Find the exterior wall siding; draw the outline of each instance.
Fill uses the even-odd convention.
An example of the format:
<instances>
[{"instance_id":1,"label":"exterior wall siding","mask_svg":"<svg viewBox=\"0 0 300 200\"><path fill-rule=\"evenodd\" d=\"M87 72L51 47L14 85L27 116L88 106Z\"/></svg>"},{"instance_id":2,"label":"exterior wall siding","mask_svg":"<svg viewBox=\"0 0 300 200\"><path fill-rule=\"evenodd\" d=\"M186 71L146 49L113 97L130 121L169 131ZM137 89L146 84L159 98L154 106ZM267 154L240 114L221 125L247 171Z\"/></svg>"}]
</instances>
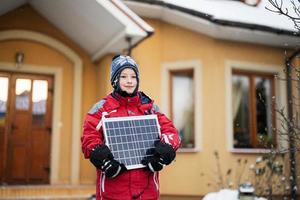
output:
<instances>
[{"instance_id":1,"label":"exterior wall siding","mask_svg":"<svg viewBox=\"0 0 300 200\"><path fill-rule=\"evenodd\" d=\"M182 152L178 153L175 163L167 167L161 174L161 191L163 195L183 195L202 196L208 192L218 190L217 185L217 166L214 152L218 151L220 159L222 173L226 175L227 169L238 170L242 169L235 169L239 158L247 159L248 163L242 176L242 180L246 180L249 175L248 165L255 163L255 158L261 154L230 153L228 149L226 127L226 110L225 77L226 61L237 61L251 63L254 65L264 65L284 66L284 49L254 44L217 40L198 33L193 32L183 28L157 20L151 19L145 19L155 30L154 35L142 43L133 51L133 55L136 59L141 69L141 89L152 96L160 106L161 92L161 81L159 77L161 76L161 68L164 63L197 60L201 63L202 71L202 94L200 94L202 101L202 122L203 126L202 131L202 150L194 153L186 153ZM234 181L236 176L234 174L230 179Z\"/></svg>"}]
</instances>

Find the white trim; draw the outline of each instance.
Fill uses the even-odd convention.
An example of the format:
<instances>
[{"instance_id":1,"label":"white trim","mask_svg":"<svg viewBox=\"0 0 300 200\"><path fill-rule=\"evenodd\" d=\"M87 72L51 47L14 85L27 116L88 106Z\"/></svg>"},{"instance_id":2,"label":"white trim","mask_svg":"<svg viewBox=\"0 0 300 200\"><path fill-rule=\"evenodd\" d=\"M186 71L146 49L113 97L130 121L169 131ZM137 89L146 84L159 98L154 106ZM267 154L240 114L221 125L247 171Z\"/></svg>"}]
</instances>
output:
<instances>
[{"instance_id":1,"label":"white trim","mask_svg":"<svg viewBox=\"0 0 300 200\"><path fill-rule=\"evenodd\" d=\"M132 38L133 44L136 43L147 36L149 32L154 32L154 29L141 18L129 9L122 1L118 0L97 0L95 1L104 8L110 13L112 18L116 19L120 23L121 27L120 30L115 33L109 40L96 51L92 54L92 60L95 61L103 55L108 52L112 52L118 45L117 43L124 42L123 46L127 44L126 39L127 36Z\"/></svg>"},{"instance_id":2,"label":"white trim","mask_svg":"<svg viewBox=\"0 0 300 200\"><path fill-rule=\"evenodd\" d=\"M58 40L46 35L36 32L24 30L8 30L6 31L0 31L0 41L10 40L17 39L23 39L38 42L46 45L51 47L60 52L70 60L73 64L74 68L73 85L72 120L72 144L70 153L71 159L70 169L71 173L71 180L70 180L72 184L79 184L79 176L80 158L79 154L80 150L81 120L81 115L82 73L82 61L80 57L77 53L67 46ZM51 166L50 183L53 184L58 183L59 165L59 145L56 144L59 143L59 139L58 134L53 137L51 153ZM31 65L25 65L19 70L26 70L25 67L28 66L33 66ZM55 84L55 90L59 89L60 86ZM35 72L40 71L34 67L32 70ZM56 109L53 111L60 112L60 110ZM54 128L59 124L55 124ZM56 115L56 112L52 115ZM57 75L58 77L61 75Z\"/></svg>"},{"instance_id":3,"label":"white trim","mask_svg":"<svg viewBox=\"0 0 300 200\"><path fill-rule=\"evenodd\" d=\"M105 0L107 1L99 0L95 0L100 4L113 15L113 17L123 24L122 25L125 27L126 34L131 35L141 36L144 37L147 35L146 31L141 28L133 19L139 18L140 17L135 14L133 17L133 12L130 13L125 10L126 5L121 6L119 5L124 4L118 0ZM142 27L146 29L148 27ZM118 6L115 5L117 4Z\"/></svg>"},{"instance_id":4,"label":"white trim","mask_svg":"<svg viewBox=\"0 0 300 200\"><path fill-rule=\"evenodd\" d=\"M106 178L105 173L101 173L101 182L100 195L103 191L104 194L105 190L105 180Z\"/></svg>"},{"instance_id":5,"label":"white trim","mask_svg":"<svg viewBox=\"0 0 300 200\"><path fill-rule=\"evenodd\" d=\"M158 190L159 192L159 184L157 179L158 173L159 172L154 172L153 175L153 181L155 184L157 192ZM149 164L150 164L150 163L149 162Z\"/></svg>"},{"instance_id":6,"label":"white trim","mask_svg":"<svg viewBox=\"0 0 300 200\"><path fill-rule=\"evenodd\" d=\"M138 26L143 27L141 28L145 30L143 31L150 32L154 32L154 29L141 18L140 17L140 16L135 13L126 6L127 5L122 2L123 1L117 0L109 0L111 1L118 5L119 9L126 13L132 21L134 21Z\"/></svg>"},{"instance_id":7,"label":"white trim","mask_svg":"<svg viewBox=\"0 0 300 200\"><path fill-rule=\"evenodd\" d=\"M228 147L228 151L235 153L264 153L269 150L263 149L242 149L233 147L233 134L232 129L233 131L232 118L232 92L231 88L232 84L232 70L235 69L251 71L256 72L267 72L276 74L280 77L285 77L284 71L282 66L274 65L267 65L265 64L248 62L227 60L225 63L225 99L226 103L225 110L226 115L225 117L227 141ZM280 106L286 105L286 92L285 81L279 81L275 81L276 104ZM279 142L282 143L282 141ZM279 120L277 123L278 124ZM281 127L276 127L279 128Z\"/></svg>"},{"instance_id":8,"label":"white trim","mask_svg":"<svg viewBox=\"0 0 300 200\"><path fill-rule=\"evenodd\" d=\"M197 60L188 60L186 61L167 62L162 64L161 79L161 110L168 116L170 116L169 109L170 96L169 95L170 88L169 77L170 79L169 71L172 70L193 69L194 71L195 94L195 148L187 149L189 148L181 148L177 151L182 152L197 152L202 150L202 133L203 135L202 126L203 119L202 110L202 87L203 83L202 72L202 64Z\"/></svg>"}]
</instances>

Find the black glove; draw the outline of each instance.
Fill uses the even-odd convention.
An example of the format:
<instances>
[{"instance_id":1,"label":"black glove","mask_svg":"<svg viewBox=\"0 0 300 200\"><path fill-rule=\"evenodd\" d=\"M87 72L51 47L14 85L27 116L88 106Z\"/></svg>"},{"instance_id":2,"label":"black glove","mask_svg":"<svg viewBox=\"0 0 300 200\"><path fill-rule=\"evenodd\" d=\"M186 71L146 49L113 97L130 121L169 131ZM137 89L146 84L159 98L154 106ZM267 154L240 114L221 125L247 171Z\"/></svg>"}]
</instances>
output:
<instances>
[{"instance_id":1,"label":"black glove","mask_svg":"<svg viewBox=\"0 0 300 200\"><path fill-rule=\"evenodd\" d=\"M147 158L143 160L142 159L142 164L146 166L146 169L151 171L153 172L162 170L164 165L161 161L159 157L155 156L154 156Z\"/></svg>"},{"instance_id":2,"label":"black glove","mask_svg":"<svg viewBox=\"0 0 300 200\"><path fill-rule=\"evenodd\" d=\"M110 178L114 178L123 172L127 170L127 169L124 164L120 164L117 160L113 159L112 160L108 160L104 162L104 164L101 169L105 174L106 176Z\"/></svg>"},{"instance_id":3,"label":"black glove","mask_svg":"<svg viewBox=\"0 0 300 200\"><path fill-rule=\"evenodd\" d=\"M114 159L113 155L107 145L97 145L92 151L90 155L90 160L96 168L101 169L105 174L108 177L114 178L115 177L124 171L127 170L124 164L120 164L119 162Z\"/></svg>"},{"instance_id":4,"label":"black glove","mask_svg":"<svg viewBox=\"0 0 300 200\"><path fill-rule=\"evenodd\" d=\"M148 169L153 172L162 170L164 165L168 165L175 159L176 155L176 153L172 146L166 143L165 143L160 142L155 145L154 154L153 156L142 160L142 164L147 166L147 170Z\"/></svg>"}]
</instances>

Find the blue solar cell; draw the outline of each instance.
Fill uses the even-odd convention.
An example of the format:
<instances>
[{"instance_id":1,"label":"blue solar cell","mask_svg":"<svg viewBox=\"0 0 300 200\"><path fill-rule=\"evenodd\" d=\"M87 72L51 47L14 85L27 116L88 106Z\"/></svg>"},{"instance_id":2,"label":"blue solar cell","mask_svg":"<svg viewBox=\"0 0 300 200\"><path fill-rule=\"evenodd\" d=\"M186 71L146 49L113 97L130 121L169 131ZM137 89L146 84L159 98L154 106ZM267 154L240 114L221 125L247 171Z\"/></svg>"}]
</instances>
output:
<instances>
[{"instance_id":1,"label":"blue solar cell","mask_svg":"<svg viewBox=\"0 0 300 200\"><path fill-rule=\"evenodd\" d=\"M104 118L103 121L104 132L106 143L109 147L114 155L115 159L124 164L128 169L132 169L144 167L141 163L143 159L152 155L153 155L154 146L155 142L159 141L160 134L160 130L158 122L156 115L147 115L145 116L124 117L112 118Z\"/></svg>"}]
</instances>

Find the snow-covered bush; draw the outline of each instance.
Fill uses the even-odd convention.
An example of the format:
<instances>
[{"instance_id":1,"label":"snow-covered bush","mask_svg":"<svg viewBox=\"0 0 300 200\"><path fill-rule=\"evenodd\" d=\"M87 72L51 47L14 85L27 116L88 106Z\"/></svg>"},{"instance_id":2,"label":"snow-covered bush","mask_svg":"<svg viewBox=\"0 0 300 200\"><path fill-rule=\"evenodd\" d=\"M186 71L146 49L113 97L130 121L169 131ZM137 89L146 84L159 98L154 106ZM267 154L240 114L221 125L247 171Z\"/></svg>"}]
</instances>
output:
<instances>
[{"instance_id":1,"label":"snow-covered bush","mask_svg":"<svg viewBox=\"0 0 300 200\"><path fill-rule=\"evenodd\" d=\"M207 194L202 200L239 200L238 190L223 189L218 192L215 192ZM255 197L255 200L268 200L262 197Z\"/></svg>"}]
</instances>

